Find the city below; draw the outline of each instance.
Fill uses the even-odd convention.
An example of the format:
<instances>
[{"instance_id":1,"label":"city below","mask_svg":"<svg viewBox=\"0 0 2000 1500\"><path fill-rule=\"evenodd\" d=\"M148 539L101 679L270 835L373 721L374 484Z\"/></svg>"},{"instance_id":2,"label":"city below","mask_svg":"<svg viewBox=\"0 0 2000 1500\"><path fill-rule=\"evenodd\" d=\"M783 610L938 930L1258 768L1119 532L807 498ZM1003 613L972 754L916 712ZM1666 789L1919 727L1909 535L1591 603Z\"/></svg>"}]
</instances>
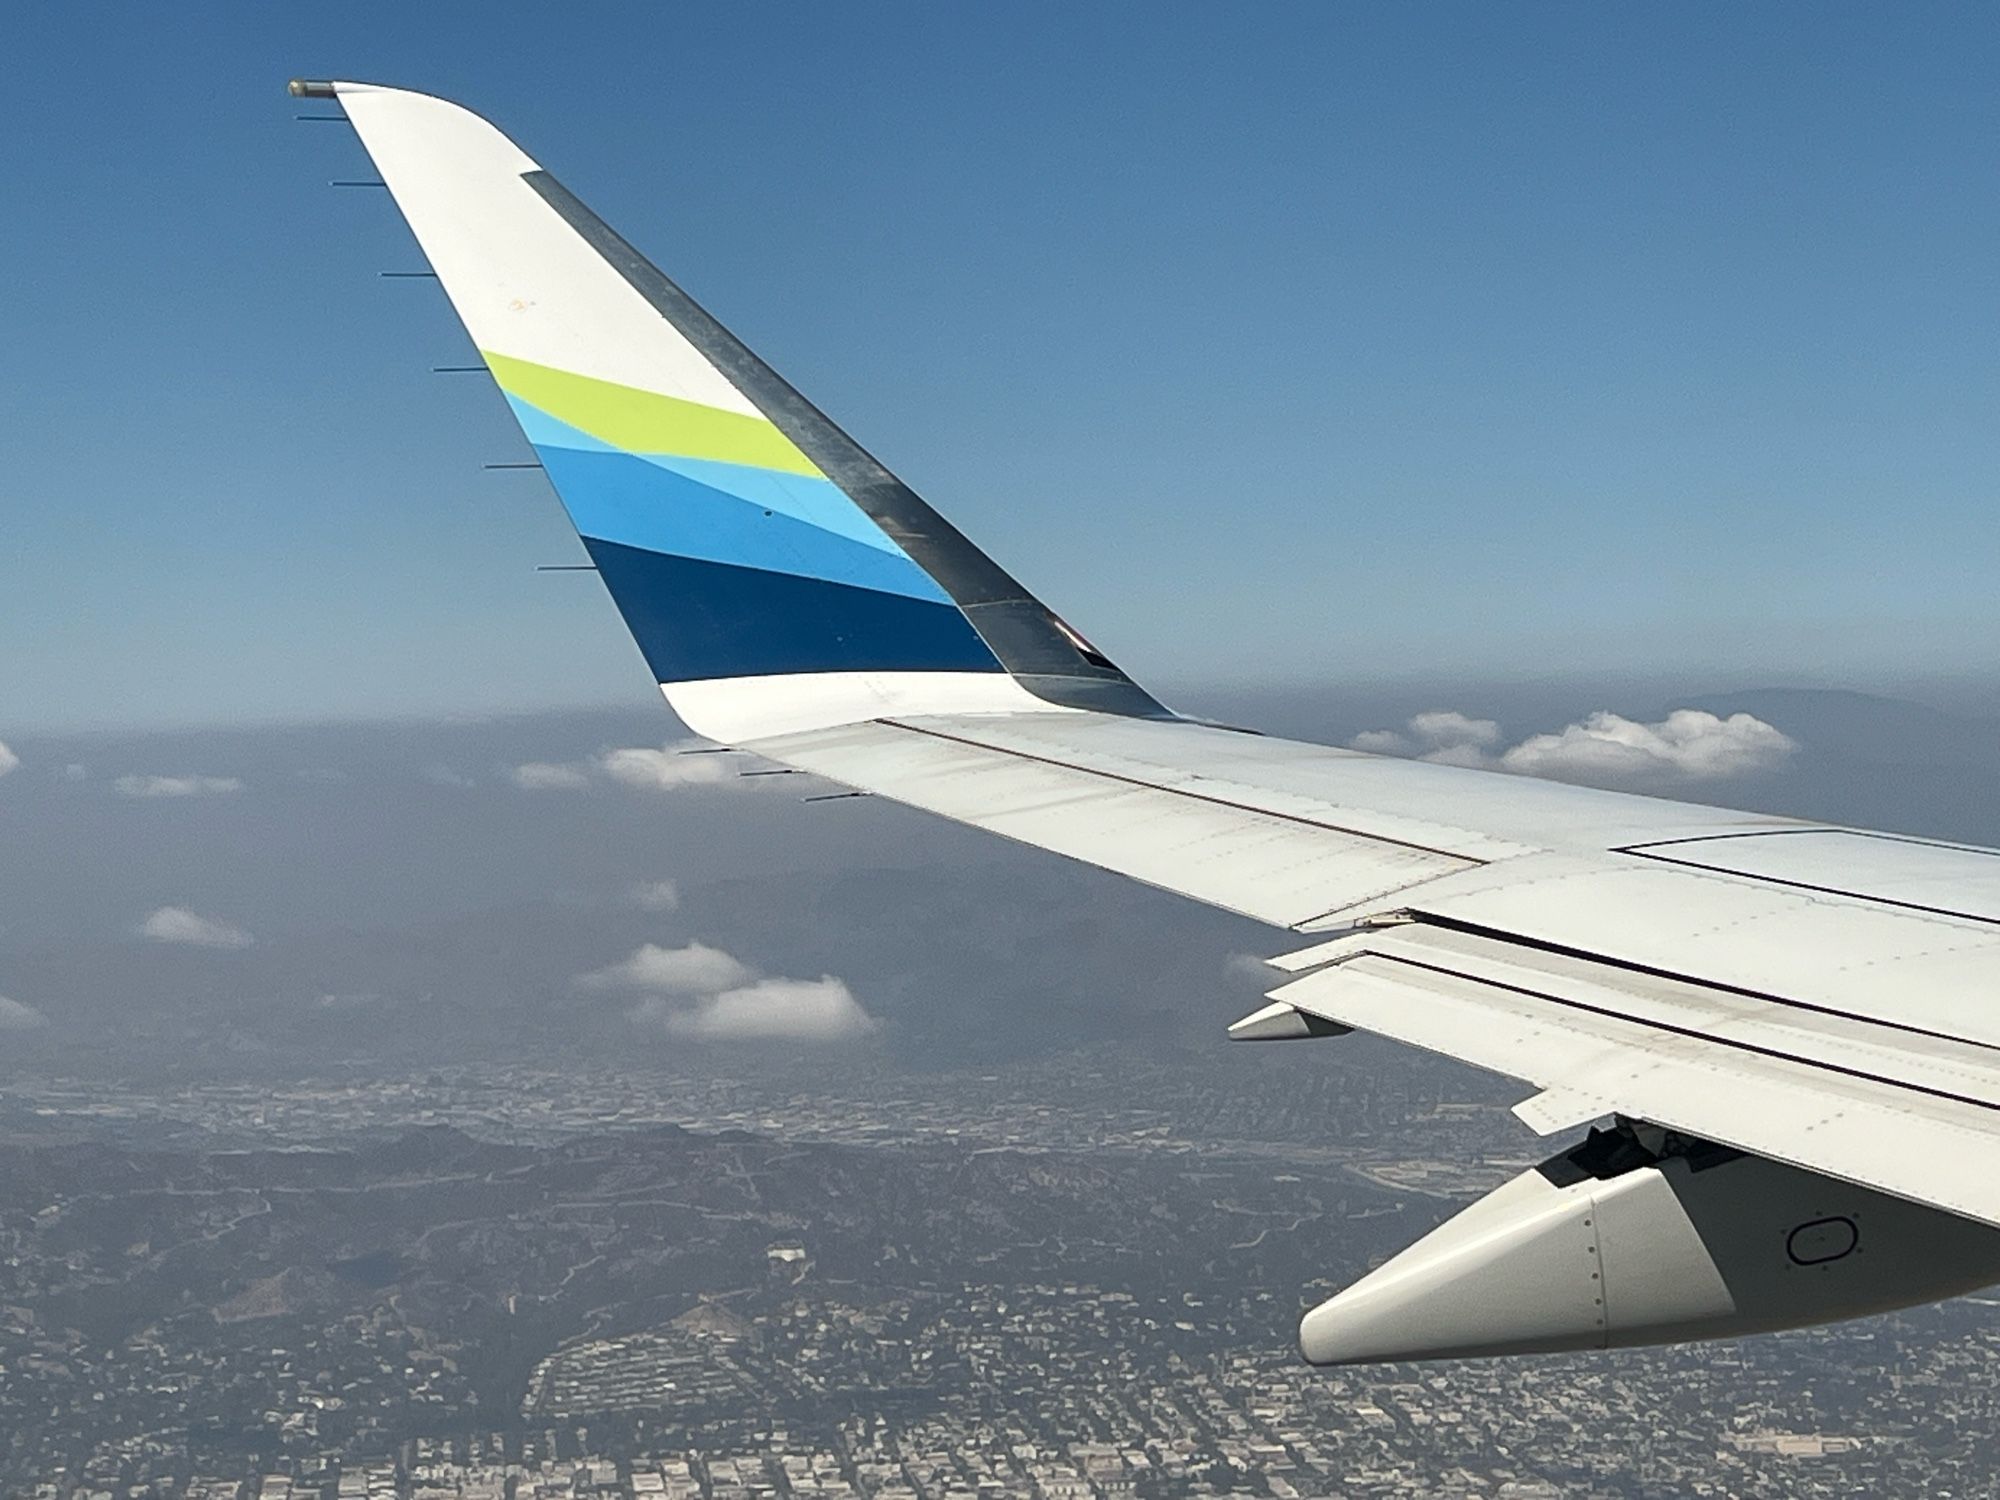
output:
<instances>
[{"instance_id":1,"label":"city below","mask_svg":"<svg viewBox=\"0 0 2000 1500\"><path fill-rule=\"evenodd\" d=\"M228 1500L363 1497L1039 1497L1078 1500L1190 1496L1983 1494L1989 1486L2000 1324L1979 1298L1827 1330L1655 1351L1334 1371L1305 1367L1291 1345L1297 1313L1538 1155L1493 1084L1386 1048L1278 1066L1267 1060L1146 1061L1108 1047L982 1073L851 1072L835 1081L799 1066L716 1074L485 1066L346 1081L242 1079L147 1088L22 1078L0 1100L0 1486L42 1500L186 1495Z\"/></svg>"}]
</instances>

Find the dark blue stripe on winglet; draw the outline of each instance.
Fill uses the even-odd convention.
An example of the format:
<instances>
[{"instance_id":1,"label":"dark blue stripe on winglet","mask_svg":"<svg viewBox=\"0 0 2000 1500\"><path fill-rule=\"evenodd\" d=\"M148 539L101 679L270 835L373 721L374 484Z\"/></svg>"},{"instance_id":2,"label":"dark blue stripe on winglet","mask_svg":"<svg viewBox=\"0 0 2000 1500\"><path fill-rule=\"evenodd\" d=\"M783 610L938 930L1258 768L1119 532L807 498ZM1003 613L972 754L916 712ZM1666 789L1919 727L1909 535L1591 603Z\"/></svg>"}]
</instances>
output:
<instances>
[{"instance_id":1,"label":"dark blue stripe on winglet","mask_svg":"<svg viewBox=\"0 0 2000 1500\"><path fill-rule=\"evenodd\" d=\"M659 683L742 676L843 671L1002 671L998 661L956 607L838 583L652 552L586 536L582 540Z\"/></svg>"}]
</instances>

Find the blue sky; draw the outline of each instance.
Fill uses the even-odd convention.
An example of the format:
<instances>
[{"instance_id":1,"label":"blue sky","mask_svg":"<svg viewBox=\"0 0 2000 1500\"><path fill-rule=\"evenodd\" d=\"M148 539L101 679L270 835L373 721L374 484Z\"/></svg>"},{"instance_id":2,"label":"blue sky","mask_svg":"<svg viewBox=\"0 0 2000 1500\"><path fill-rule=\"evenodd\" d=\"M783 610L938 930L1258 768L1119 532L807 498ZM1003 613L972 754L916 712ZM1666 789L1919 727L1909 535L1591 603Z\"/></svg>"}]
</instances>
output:
<instances>
[{"instance_id":1,"label":"blue sky","mask_svg":"<svg viewBox=\"0 0 2000 1500\"><path fill-rule=\"evenodd\" d=\"M452 95L492 118L1142 681L1174 684L1625 673L1872 684L1988 672L2000 655L1999 520L2000 11L1968 7L593 5L430 5L46 6L10 16L10 201L0 260L11 293L0 370L15 428L0 582L0 712L6 730L475 711L646 698L646 676L592 577L532 572L577 550L538 476L481 472L522 449L484 378L429 375L467 350L434 285L376 279L420 262L384 195L325 186L367 168L345 126L294 122L292 75L362 77Z\"/></svg>"}]
</instances>

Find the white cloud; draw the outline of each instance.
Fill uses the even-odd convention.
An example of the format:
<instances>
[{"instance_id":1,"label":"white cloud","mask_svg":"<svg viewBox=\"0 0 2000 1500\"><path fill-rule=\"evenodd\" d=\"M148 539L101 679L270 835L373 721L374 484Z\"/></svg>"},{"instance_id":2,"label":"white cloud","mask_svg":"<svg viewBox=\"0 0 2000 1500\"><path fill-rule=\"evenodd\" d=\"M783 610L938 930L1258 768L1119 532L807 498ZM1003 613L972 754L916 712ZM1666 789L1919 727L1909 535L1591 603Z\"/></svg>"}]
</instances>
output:
<instances>
[{"instance_id":1,"label":"white cloud","mask_svg":"<svg viewBox=\"0 0 2000 1500\"><path fill-rule=\"evenodd\" d=\"M215 919L204 917L186 908L167 906L153 911L138 927L139 934L154 941L219 949L242 949L251 946L254 940L248 932L237 926Z\"/></svg>"},{"instance_id":2,"label":"white cloud","mask_svg":"<svg viewBox=\"0 0 2000 1500\"><path fill-rule=\"evenodd\" d=\"M1714 780L1775 768L1796 751L1797 743L1765 721L1741 712L1726 719L1705 711L1680 708L1656 724L1643 724L1609 712L1599 712L1556 733L1533 736L1508 750L1500 758L1503 768L1524 774L1585 779L1645 779L1663 775L1690 780Z\"/></svg>"},{"instance_id":3,"label":"white cloud","mask_svg":"<svg viewBox=\"0 0 2000 1500\"><path fill-rule=\"evenodd\" d=\"M657 880L637 883L627 889L626 900L631 905L650 912L668 912L677 910L680 904L680 897L677 885L673 880Z\"/></svg>"},{"instance_id":4,"label":"white cloud","mask_svg":"<svg viewBox=\"0 0 2000 1500\"><path fill-rule=\"evenodd\" d=\"M718 753L690 753L696 746L667 746L663 748L635 747L613 749L598 757L598 766L607 777L623 785L641 789L666 791L692 785L714 784L735 778L733 769L728 763L729 757Z\"/></svg>"},{"instance_id":5,"label":"white cloud","mask_svg":"<svg viewBox=\"0 0 2000 1500\"><path fill-rule=\"evenodd\" d=\"M1472 718L1458 712L1437 710L1420 713L1410 718L1405 732L1384 730L1366 731L1350 740L1351 748L1377 754L1422 758L1443 763L1483 764L1487 749L1498 742L1501 733L1496 721Z\"/></svg>"},{"instance_id":6,"label":"white cloud","mask_svg":"<svg viewBox=\"0 0 2000 1500\"><path fill-rule=\"evenodd\" d=\"M423 772L424 779L435 785L457 789L468 789L478 785L474 778L450 766L442 764L434 764L425 768Z\"/></svg>"},{"instance_id":7,"label":"white cloud","mask_svg":"<svg viewBox=\"0 0 2000 1500\"><path fill-rule=\"evenodd\" d=\"M4 996L0 996L0 1030L23 1030L37 1027L45 1023L45 1017L33 1007Z\"/></svg>"},{"instance_id":8,"label":"white cloud","mask_svg":"<svg viewBox=\"0 0 2000 1500\"><path fill-rule=\"evenodd\" d=\"M600 777L622 786L649 791L672 791L691 786L749 785L737 778L741 763L701 741L693 740L657 747L620 747L607 750L588 760L557 762L530 762L513 767L503 774L512 785L525 790L586 790ZM440 768L432 768L432 778L457 785L471 784L453 775L440 775Z\"/></svg>"},{"instance_id":9,"label":"white cloud","mask_svg":"<svg viewBox=\"0 0 2000 1500\"><path fill-rule=\"evenodd\" d=\"M827 974L814 981L764 975L722 950L695 941L680 949L647 943L623 961L578 977L576 984L583 989L637 991L641 997L629 1014L635 1023L659 1027L672 1035L711 1040L841 1040L868 1034L879 1025L841 980Z\"/></svg>"},{"instance_id":10,"label":"white cloud","mask_svg":"<svg viewBox=\"0 0 2000 1500\"><path fill-rule=\"evenodd\" d=\"M20 761L18 756L5 742L0 742L0 776L4 776L18 768Z\"/></svg>"},{"instance_id":11,"label":"white cloud","mask_svg":"<svg viewBox=\"0 0 2000 1500\"><path fill-rule=\"evenodd\" d=\"M579 976L575 983L581 988L596 990L628 989L675 995L710 995L745 984L756 977L755 971L724 951L694 941L683 948L669 948L648 942L623 961Z\"/></svg>"},{"instance_id":12,"label":"white cloud","mask_svg":"<svg viewBox=\"0 0 2000 1500\"><path fill-rule=\"evenodd\" d=\"M1399 732L1391 730L1371 730L1355 735L1350 742L1350 748L1372 754L1391 756L1407 756L1415 752L1412 742Z\"/></svg>"},{"instance_id":13,"label":"white cloud","mask_svg":"<svg viewBox=\"0 0 2000 1500\"><path fill-rule=\"evenodd\" d=\"M1553 733L1536 734L1502 751L1498 724L1447 711L1416 715L1403 731L1371 730L1352 739L1351 747L1373 753L1412 756L1431 762L1501 770L1552 779L1630 785L1717 780L1776 768L1798 750L1796 742L1768 723L1744 712L1724 718L1702 710L1678 709L1657 723L1643 723L1603 710Z\"/></svg>"},{"instance_id":14,"label":"white cloud","mask_svg":"<svg viewBox=\"0 0 2000 1500\"><path fill-rule=\"evenodd\" d=\"M816 980L768 978L701 999L691 1006L674 1007L659 999L643 1003L634 1013L635 1020L656 1021L672 1034L712 1040L844 1040L871 1033L878 1025L842 981L829 975Z\"/></svg>"},{"instance_id":15,"label":"white cloud","mask_svg":"<svg viewBox=\"0 0 2000 1500\"><path fill-rule=\"evenodd\" d=\"M1249 953L1234 953L1224 961L1224 974L1230 978L1243 980L1266 986L1275 986L1285 978L1281 972L1273 968L1265 957Z\"/></svg>"},{"instance_id":16,"label":"white cloud","mask_svg":"<svg viewBox=\"0 0 2000 1500\"><path fill-rule=\"evenodd\" d=\"M513 785L524 790L585 790L592 784L586 771L574 765L540 762L532 762L516 766L508 773Z\"/></svg>"},{"instance_id":17,"label":"white cloud","mask_svg":"<svg viewBox=\"0 0 2000 1500\"><path fill-rule=\"evenodd\" d=\"M1413 716L1408 725L1411 734L1421 743L1440 748L1468 745L1490 747L1500 740L1500 728L1496 721L1485 719L1475 719L1454 711L1429 711Z\"/></svg>"},{"instance_id":18,"label":"white cloud","mask_svg":"<svg viewBox=\"0 0 2000 1500\"><path fill-rule=\"evenodd\" d=\"M88 771L85 765L78 763L68 763L62 767L58 774L62 780L69 782L80 782L88 778Z\"/></svg>"},{"instance_id":19,"label":"white cloud","mask_svg":"<svg viewBox=\"0 0 2000 1500\"><path fill-rule=\"evenodd\" d=\"M152 775L125 775L116 779L113 784L116 791L122 795L138 798L174 798L228 794L242 790L244 784L239 778L198 775L176 776Z\"/></svg>"}]
</instances>

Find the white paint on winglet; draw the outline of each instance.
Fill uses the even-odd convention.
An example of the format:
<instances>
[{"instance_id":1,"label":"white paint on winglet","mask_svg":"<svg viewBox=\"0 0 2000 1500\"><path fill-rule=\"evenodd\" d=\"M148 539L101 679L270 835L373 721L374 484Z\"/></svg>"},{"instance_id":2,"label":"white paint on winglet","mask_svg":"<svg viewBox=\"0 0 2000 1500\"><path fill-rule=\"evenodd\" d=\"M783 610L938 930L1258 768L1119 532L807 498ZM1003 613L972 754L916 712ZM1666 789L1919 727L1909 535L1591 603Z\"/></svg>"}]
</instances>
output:
<instances>
[{"instance_id":1,"label":"white paint on winglet","mask_svg":"<svg viewBox=\"0 0 2000 1500\"><path fill-rule=\"evenodd\" d=\"M721 743L737 745L774 737L899 716L1021 714L1068 714L1077 712L1036 697L1003 672L830 672L752 676L661 684L667 702L693 731Z\"/></svg>"}]
</instances>

